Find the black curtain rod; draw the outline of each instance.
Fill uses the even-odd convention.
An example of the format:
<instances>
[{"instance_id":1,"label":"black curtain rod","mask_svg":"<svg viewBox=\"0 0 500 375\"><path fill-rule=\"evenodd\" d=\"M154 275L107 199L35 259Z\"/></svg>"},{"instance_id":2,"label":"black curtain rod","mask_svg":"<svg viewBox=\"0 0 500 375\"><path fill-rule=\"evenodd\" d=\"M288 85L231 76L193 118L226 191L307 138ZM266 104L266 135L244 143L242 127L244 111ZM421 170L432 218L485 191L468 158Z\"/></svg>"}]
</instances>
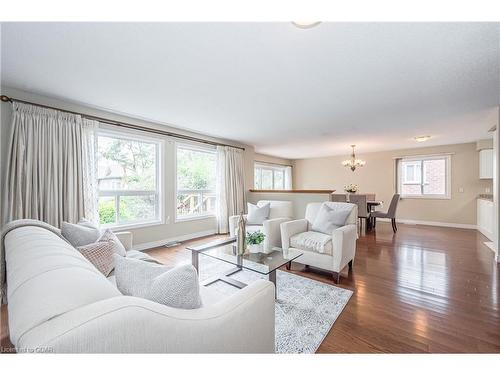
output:
<instances>
[{"instance_id":1,"label":"black curtain rod","mask_svg":"<svg viewBox=\"0 0 500 375\"><path fill-rule=\"evenodd\" d=\"M85 118L95 120L99 122L112 125L126 128L134 130L158 134L185 140L217 146L224 146L244 150L246 148L221 143L181 134L147 127L108 119L83 113L76 112L63 109L40 104L23 100L12 98L5 95L0 95L0 100L3 102L16 102L33 105L72 114L79 115Z\"/></svg>"}]
</instances>

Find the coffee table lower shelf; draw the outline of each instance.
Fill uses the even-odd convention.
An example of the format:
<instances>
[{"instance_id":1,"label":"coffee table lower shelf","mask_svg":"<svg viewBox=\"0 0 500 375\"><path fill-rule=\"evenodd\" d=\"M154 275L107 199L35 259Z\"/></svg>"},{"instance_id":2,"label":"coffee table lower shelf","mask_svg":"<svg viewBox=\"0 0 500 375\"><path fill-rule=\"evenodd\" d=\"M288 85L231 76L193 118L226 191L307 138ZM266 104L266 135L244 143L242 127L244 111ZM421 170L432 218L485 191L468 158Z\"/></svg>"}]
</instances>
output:
<instances>
[{"instance_id":1,"label":"coffee table lower shelf","mask_svg":"<svg viewBox=\"0 0 500 375\"><path fill-rule=\"evenodd\" d=\"M244 283L229 276L234 275L234 274L243 270L243 267L235 267L221 275L215 276L205 280L201 283L203 286L207 286L216 282L221 281L240 289L242 289L248 285ZM277 296L276 271L275 269L268 274L269 280L274 284L275 288L275 299Z\"/></svg>"}]
</instances>

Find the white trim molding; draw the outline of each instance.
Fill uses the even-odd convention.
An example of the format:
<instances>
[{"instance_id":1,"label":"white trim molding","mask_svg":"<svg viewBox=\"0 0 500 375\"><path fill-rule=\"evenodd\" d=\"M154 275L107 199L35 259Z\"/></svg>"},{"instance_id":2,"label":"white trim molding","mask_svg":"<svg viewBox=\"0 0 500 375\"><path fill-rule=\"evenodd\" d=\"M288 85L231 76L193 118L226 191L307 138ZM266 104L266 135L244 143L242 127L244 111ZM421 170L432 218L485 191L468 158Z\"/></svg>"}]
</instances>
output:
<instances>
[{"instance_id":1,"label":"white trim molding","mask_svg":"<svg viewBox=\"0 0 500 375\"><path fill-rule=\"evenodd\" d=\"M179 236L167 238L155 241L149 242L133 245L132 249L135 250L142 251L162 246L169 242L175 241L179 241L179 242L207 236L216 234L216 230L214 228L213 230L209 230L197 232Z\"/></svg>"},{"instance_id":2,"label":"white trim molding","mask_svg":"<svg viewBox=\"0 0 500 375\"><path fill-rule=\"evenodd\" d=\"M426 221L409 219L400 218L396 218L396 222L398 223L412 225L426 225L431 226L446 227L464 229L472 229L476 230L478 225L474 224L451 223L443 222ZM390 219L381 218L377 218L377 221L390 221Z\"/></svg>"}]
</instances>

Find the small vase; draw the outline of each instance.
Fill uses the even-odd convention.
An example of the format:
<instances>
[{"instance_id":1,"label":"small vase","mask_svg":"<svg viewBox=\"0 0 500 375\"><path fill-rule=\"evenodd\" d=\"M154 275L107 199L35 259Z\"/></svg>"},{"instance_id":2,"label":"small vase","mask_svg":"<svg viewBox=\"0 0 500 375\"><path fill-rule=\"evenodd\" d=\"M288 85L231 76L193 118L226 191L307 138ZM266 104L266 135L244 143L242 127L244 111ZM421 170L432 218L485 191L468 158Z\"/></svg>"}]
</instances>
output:
<instances>
[{"instance_id":1,"label":"small vase","mask_svg":"<svg viewBox=\"0 0 500 375\"><path fill-rule=\"evenodd\" d=\"M248 245L248 249L250 253L258 253L262 252L263 246L262 248L262 244L250 244L252 245Z\"/></svg>"}]
</instances>

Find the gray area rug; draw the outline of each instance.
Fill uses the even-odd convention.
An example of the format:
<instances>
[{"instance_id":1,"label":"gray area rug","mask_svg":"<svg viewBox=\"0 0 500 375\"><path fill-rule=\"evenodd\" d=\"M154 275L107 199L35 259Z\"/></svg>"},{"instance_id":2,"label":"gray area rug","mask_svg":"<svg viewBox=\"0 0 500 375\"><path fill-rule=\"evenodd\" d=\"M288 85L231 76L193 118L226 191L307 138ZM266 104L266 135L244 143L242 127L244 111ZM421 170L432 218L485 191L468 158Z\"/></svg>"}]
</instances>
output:
<instances>
[{"instance_id":1,"label":"gray area rug","mask_svg":"<svg viewBox=\"0 0 500 375\"><path fill-rule=\"evenodd\" d=\"M275 315L276 333L276 353L315 353L336 320L352 296L352 291L344 289L282 271L277 271L278 298L276 302ZM235 267L226 263L200 255L200 281L220 274ZM251 271L241 271L231 276L234 278L248 284L260 278L268 278ZM239 289L220 281L209 286L224 294L229 295L235 292Z\"/></svg>"}]
</instances>

